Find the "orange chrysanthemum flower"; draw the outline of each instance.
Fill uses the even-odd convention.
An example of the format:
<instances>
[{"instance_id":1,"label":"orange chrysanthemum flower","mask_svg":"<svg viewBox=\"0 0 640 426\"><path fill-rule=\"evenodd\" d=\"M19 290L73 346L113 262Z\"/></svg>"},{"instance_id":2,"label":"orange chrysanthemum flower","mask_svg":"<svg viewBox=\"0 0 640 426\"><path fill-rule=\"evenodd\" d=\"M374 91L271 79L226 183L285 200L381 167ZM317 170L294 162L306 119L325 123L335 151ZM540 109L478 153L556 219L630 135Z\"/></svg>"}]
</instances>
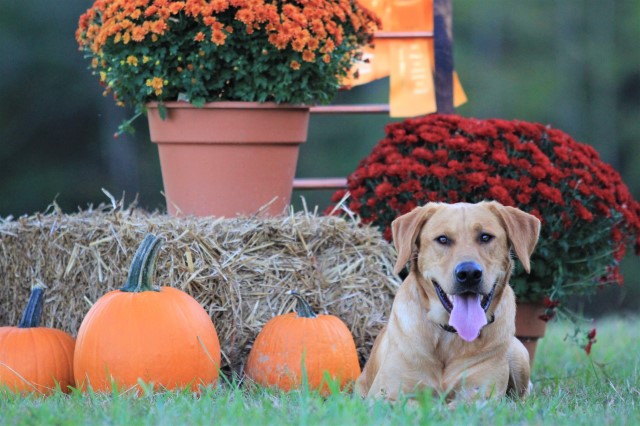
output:
<instances>
[{"instance_id":1,"label":"orange chrysanthemum flower","mask_svg":"<svg viewBox=\"0 0 640 426\"><path fill-rule=\"evenodd\" d=\"M213 12L219 13L224 11L228 9L229 7L229 2L226 0L212 0L211 3L211 7Z\"/></svg>"},{"instance_id":2,"label":"orange chrysanthemum flower","mask_svg":"<svg viewBox=\"0 0 640 426\"><path fill-rule=\"evenodd\" d=\"M161 95L163 91L164 82L162 78L158 77L154 77L151 79L147 79L145 83L146 85L147 86L152 88L157 96Z\"/></svg>"},{"instance_id":3,"label":"orange chrysanthemum flower","mask_svg":"<svg viewBox=\"0 0 640 426\"><path fill-rule=\"evenodd\" d=\"M157 6L153 5L152 5L145 10L144 15L145 17L149 17L157 13L158 9Z\"/></svg>"},{"instance_id":4,"label":"orange chrysanthemum flower","mask_svg":"<svg viewBox=\"0 0 640 426\"><path fill-rule=\"evenodd\" d=\"M319 42L317 38L310 38L307 43L307 47L308 49L313 51L318 49L319 47Z\"/></svg>"},{"instance_id":5,"label":"orange chrysanthemum flower","mask_svg":"<svg viewBox=\"0 0 640 426\"><path fill-rule=\"evenodd\" d=\"M315 54L311 51L309 50L305 50L303 53L302 58L304 61L309 62L314 62L315 58Z\"/></svg>"},{"instance_id":6,"label":"orange chrysanthemum flower","mask_svg":"<svg viewBox=\"0 0 640 426\"><path fill-rule=\"evenodd\" d=\"M306 45L306 41L304 39L298 38L294 40L293 40L291 44L293 49L294 50L298 52L302 52L304 49Z\"/></svg>"},{"instance_id":7,"label":"orange chrysanthemum flower","mask_svg":"<svg viewBox=\"0 0 640 426\"><path fill-rule=\"evenodd\" d=\"M147 30L143 27L137 26L132 29L131 33L132 35L131 36L132 40L138 42L143 41L147 33Z\"/></svg>"},{"instance_id":8,"label":"orange chrysanthemum flower","mask_svg":"<svg viewBox=\"0 0 640 426\"><path fill-rule=\"evenodd\" d=\"M255 13L250 9L240 9L236 14L236 19L241 22L248 26L252 26L255 19Z\"/></svg>"},{"instance_id":9,"label":"orange chrysanthemum flower","mask_svg":"<svg viewBox=\"0 0 640 426\"><path fill-rule=\"evenodd\" d=\"M158 20L150 24L150 30L155 34L159 35L163 35L164 33L168 28L167 22L162 20Z\"/></svg>"},{"instance_id":10,"label":"orange chrysanthemum flower","mask_svg":"<svg viewBox=\"0 0 640 426\"><path fill-rule=\"evenodd\" d=\"M126 60L127 64L133 66L137 66L138 64L138 60L135 56L131 55L129 56L128 56Z\"/></svg>"},{"instance_id":11,"label":"orange chrysanthemum flower","mask_svg":"<svg viewBox=\"0 0 640 426\"><path fill-rule=\"evenodd\" d=\"M185 5L185 3L183 2L172 2L170 6L169 5L169 9L172 15L178 14L181 10L182 11Z\"/></svg>"},{"instance_id":12,"label":"orange chrysanthemum flower","mask_svg":"<svg viewBox=\"0 0 640 426\"><path fill-rule=\"evenodd\" d=\"M224 44L227 36L221 31L213 31L212 34L211 41L216 44L220 46Z\"/></svg>"},{"instance_id":13,"label":"orange chrysanthemum flower","mask_svg":"<svg viewBox=\"0 0 640 426\"><path fill-rule=\"evenodd\" d=\"M172 100L184 93L189 99L220 100L275 100L279 102L312 103L330 98L355 61L358 48L369 42L379 22L355 0L94 0L93 5L80 17L75 35L80 48L91 59L91 67L108 93L112 93L118 102L134 107L138 113L143 112L145 103L159 99ZM246 75L240 75L246 67L238 67L243 62L256 63L255 69L273 69L283 63L289 63L290 75L282 75L295 87L278 94L279 82L269 77L265 87L246 86ZM306 69L305 63L322 65L325 74L311 79L297 71ZM228 76L224 78L213 78L220 75Z\"/></svg>"}]
</instances>

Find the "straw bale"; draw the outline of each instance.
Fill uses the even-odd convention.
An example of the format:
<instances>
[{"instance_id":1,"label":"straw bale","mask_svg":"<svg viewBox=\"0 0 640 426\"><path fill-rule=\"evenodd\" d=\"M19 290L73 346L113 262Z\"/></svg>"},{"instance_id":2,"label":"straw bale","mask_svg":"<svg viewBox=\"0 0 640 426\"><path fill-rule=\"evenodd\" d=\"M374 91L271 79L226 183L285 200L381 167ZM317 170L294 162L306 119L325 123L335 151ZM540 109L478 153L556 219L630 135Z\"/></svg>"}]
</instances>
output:
<instances>
[{"instance_id":1,"label":"straw bale","mask_svg":"<svg viewBox=\"0 0 640 426\"><path fill-rule=\"evenodd\" d=\"M245 217L232 219L180 218L118 206L92 208L73 214L64 214L54 205L47 212L17 219L0 219L0 275L4 281L0 289L0 325L14 325L18 323L32 284L39 281L48 286L42 325L59 328L76 335L82 319L90 307L100 296L124 284L135 249L147 233L154 233L166 239L158 259L157 284L175 286L194 296L211 316L219 335L223 354L223 366L239 371L243 366L254 338L265 323L274 316L292 310L295 301L286 292L297 289L319 313L329 313L340 317L352 331L362 360L368 355L375 337L386 320L399 281L392 274L395 254L376 229L335 217L325 217L303 212L276 218Z\"/></svg>"}]
</instances>

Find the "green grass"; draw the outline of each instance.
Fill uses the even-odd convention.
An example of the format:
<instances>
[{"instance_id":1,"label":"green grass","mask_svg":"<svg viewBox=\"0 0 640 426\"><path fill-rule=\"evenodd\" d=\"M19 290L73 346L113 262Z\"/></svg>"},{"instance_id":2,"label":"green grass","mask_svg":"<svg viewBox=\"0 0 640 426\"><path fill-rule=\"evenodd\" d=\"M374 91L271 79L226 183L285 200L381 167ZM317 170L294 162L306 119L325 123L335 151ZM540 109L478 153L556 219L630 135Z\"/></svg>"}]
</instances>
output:
<instances>
[{"instance_id":1,"label":"green grass","mask_svg":"<svg viewBox=\"0 0 640 426\"><path fill-rule=\"evenodd\" d=\"M208 389L198 398L189 393L171 392L145 394L137 396L127 392L102 395L89 393L66 395L58 393L46 398L33 395L25 397L0 390L0 425L62 425L85 424L135 425L218 424L245 425L319 424L336 425L446 424L459 425L501 425L505 424L576 425L640 424L640 328L635 326L640 318L611 318L598 323L598 339L589 358L580 348L562 339L573 330L568 324L552 323L538 348L533 374L534 392L525 402L515 402L507 399L458 405L454 410L440 400L423 394L416 402L401 401L393 404L383 401L364 401L352 395L334 395L325 399L313 393L302 391L283 394L263 389L248 390L244 386L224 384L217 389Z\"/></svg>"}]
</instances>

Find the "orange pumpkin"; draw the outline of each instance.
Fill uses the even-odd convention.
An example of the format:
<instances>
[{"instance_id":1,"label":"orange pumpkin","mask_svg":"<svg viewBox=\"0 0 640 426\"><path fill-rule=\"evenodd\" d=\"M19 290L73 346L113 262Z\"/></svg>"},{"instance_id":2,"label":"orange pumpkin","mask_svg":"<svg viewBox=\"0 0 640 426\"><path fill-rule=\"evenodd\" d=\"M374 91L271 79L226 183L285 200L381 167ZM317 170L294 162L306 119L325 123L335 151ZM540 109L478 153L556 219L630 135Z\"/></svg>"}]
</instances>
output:
<instances>
[{"instance_id":1,"label":"orange pumpkin","mask_svg":"<svg viewBox=\"0 0 640 426\"><path fill-rule=\"evenodd\" d=\"M73 357L75 341L72 336L60 330L39 326L44 296L44 286L38 284L32 288L31 295L21 321L17 327L0 327L0 385L4 385L17 392L28 393L36 391L45 394L51 394L58 384L64 392L69 392L69 386L74 384L73 371Z\"/></svg>"},{"instance_id":2,"label":"orange pumpkin","mask_svg":"<svg viewBox=\"0 0 640 426\"><path fill-rule=\"evenodd\" d=\"M360 368L354 340L348 328L338 317L331 315L316 315L308 304L299 294L291 292L297 299L297 312L276 316L266 323L253 344L245 369L245 374L254 381L264 386L274 387L287 391L300 386L303 378L303 364L310 389L318 389L324 394L328 393L328 387L324 380L326 372L332 380L337 380L342 390L360 376Z\"/></svg>"},{"instance_id":3,"label":"orange pumpkin","mask_svg":"<svg viewBox=\"0 0 640 426\"><path fill-rule=\"evenodd\" d=\"M120 387L139 387L138 380L154 384L155 388L178 389L189 387L194 391L201 385L215 384L218 378L221 355L218 337L210 317L198 302L181 290L169 287L155 288L151 281L155 274L157 254L162 240L152 235L147 235L134 256L126 285L103 296L93 305L83 320L78 333L75 354L74 369L77 386L83 390L88 384L96 391L110 391L113 383Z\"/></svg>"}]
</instances>

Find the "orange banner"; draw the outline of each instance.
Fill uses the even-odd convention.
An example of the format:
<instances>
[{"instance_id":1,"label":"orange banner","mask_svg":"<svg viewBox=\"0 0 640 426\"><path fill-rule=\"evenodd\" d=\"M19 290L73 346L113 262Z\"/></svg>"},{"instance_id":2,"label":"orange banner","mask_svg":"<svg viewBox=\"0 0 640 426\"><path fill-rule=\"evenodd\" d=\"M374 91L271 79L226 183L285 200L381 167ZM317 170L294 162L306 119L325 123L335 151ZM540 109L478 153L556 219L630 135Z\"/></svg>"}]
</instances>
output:
<instances>
[{"instance_id":1,"label":"orange banner","mask_svg":"<svg viewBox=\"0 0 640 426\"><path fill-rule=\"evenodd\" d=\"M437 111L434 86L434 51L432 39L414 39L397 40L375 39L375 48L365 48L363 55L363 62L356 65L358 78L345 80L344 85L351 86L363 84L388 76L390 77L390 116L395 117L403 117L427 114ZM363 5L373 11L382 21L383 31L394 32L421 31L433 32L433 7L432 0L359 0ZM454 74L454 105L458 106L467 101L466 96L455 72Z\"/></svg>"}]
</instances>

